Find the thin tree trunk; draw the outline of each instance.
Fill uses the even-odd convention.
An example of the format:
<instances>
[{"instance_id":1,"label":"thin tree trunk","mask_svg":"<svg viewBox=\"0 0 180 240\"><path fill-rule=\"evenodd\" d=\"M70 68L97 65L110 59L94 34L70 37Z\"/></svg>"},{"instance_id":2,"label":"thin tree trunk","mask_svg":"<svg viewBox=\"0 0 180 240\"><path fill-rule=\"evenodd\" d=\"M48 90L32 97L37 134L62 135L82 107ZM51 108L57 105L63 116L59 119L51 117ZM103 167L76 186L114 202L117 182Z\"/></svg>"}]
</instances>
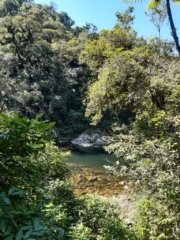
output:
<instances>
[{"instance_id":1,"label":"thin tree trunk","mask_svg":"<svg viewBox=\"0 0 180 240\"><path fill-rule=\"evenodd\" d=\"M177 51L178 51L179 57L180 55L180 48L179 41L176 30L172 16L170 5L170 1L168 0L166 0L167 11L170 25L172 33L172 37L173 36Z\"/></svg>"}]
</instances>

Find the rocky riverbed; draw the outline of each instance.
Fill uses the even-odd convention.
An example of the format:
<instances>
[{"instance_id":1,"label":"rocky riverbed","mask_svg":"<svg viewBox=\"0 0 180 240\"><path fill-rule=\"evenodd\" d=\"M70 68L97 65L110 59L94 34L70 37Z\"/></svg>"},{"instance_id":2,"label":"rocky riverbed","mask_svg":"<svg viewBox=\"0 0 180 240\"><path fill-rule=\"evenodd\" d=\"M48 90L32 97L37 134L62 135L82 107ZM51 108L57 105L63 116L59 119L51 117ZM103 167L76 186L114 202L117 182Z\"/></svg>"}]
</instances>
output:
<instances>
[{"instance_id":1,"label":"rocky riverbed","mask_svg":"<svg viewBox=\"0 0 180 240\"><path fill-rule=\"evenodd\" d=\"M68 164L68 165L72 172L71 180L74 184L74 191L77 196L88 194L96 193L101 196L108 197L117 196L124 193L129 193L132 191L133 185L130 181L111 176L108 176L107 172L103 169L95 169L88 166L84 165L69 163Z\"/></svg>"},{"instance_id":2,"label":"rocky riverbed","mask_svg":"<svg viewBox=\"0 0 180 240\"><path fill-rule=\"evenodd\" d=\"M86 165L70 163L68 165L72 172L71 180L74 184L74 193L78 196L89 194L97 193L102 199L110 201L114 205L116 209L119 214L120 218L127 222L129 224L134 224L135 206L135 202L131 194L133 190L133 183L126 179L122 179L111 176L108 176L107 172L103 169L95 169L90 167Z\"/></svg>"}]
</instances>

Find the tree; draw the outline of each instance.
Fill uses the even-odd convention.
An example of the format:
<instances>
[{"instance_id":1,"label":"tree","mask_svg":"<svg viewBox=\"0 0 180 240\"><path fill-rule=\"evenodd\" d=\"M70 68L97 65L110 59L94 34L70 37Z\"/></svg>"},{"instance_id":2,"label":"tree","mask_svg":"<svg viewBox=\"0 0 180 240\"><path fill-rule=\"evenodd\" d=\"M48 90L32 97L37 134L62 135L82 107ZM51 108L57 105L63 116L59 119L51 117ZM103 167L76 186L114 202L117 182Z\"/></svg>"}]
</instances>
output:
<instances>
[{"instance_id":1,"label":"tree","mask_svg":"<svg viewBox=\"0 0 180 240\"><path fill-rule=\"evenodd\" d=\"M177 51L180 57L180 50L179 39L177 35L176 29L174 23L171 10L170 5L170 1L168 0L166 0L167 11L170 25L171 29L171 33L174 39L175 44Z\"/></svg>"},{"instance_id":2,"label":"tree","mask_svg":"<svg viewBox=\"0 0 180 240\"><path fill-rule=\"evenodd\" d=\"M130 46L126 47L127 40L124 45L119 41L116 42L117 36L113 31L109 32L105 31L100 35L99 39L103 38L109 43L108 47L112 52L111 57L106 57L98 69L98 78L89 87L87 98L86 114L91 117L93 124L97 124L102 118L106 110L111 110L117 118L116 122L112 127L114 134L109 140L111 143L105 150L115 154L120 160L113 166L108 166L107 169L112 173L120 177L124 176L134 180L135 186L141 199L138 210L139 216L136 220L135 227L137 231L139 239L143 240L150 239L160 239L175 240L180 238L179 226L180 220L178 213L180 212L179 197L180 142L179 133L180 129L179 125L180 117L179 98L179 78L180 74L179 65L179 58L171 54L161 52L161 57L158 62L156 49L160 46L152 40L148 41L135 37ZM133 114L133 118L130 119L129 124L125 125L118 121L121 109L130 110ZM92 64L91 51L84 56L88 64L87 55L89 58L89 63ZM127 36L132 36L130 28L130 32L126 31ZM85 55L86 48L81 52ZM107 49L101 52L107 54ZM92 44L88 41L88 47ZM121 51L117 48L121 45Z\"/></svg>"},{"instance_id":3,"label":"tree","mask_svg":"<svg viewBox=\"0 0 180 240\"><path fill-rule=\"evenodd\" d=\"M150 17L150 21L153 23L156 28L157 28L159 41L160 41L161 37L161 29L167 16L166 6L164 5L160 6L157 7L157 8L149 10L150 12L150 13L149 15L147 11L146 13L148 17L149 16Z\"/></svg>"},{"instance_id":4,"label":"tree","mask_svg":"<svg viewBox=\"0 0 180 240\"><path fill-rule=\"evenodd\" d=\"M124 11L126 12L120 13L117 12L116 15L117 19L117 23L116 23L115 27L121 27L119 28L129 29L131 25L132 23L133 25L133 21L135 18L135 16L133 16L130 14L134 12L134 7L130 7L126 10Z\"/></svg>"},{"instance_id":5,"label":"tree","mask_svg":"<svg viewBox=\"0 0 180 240\"><path fill-rule=\"evenodd\" d=\"M151 13L146 12L146 15L150 17L150 21L153 23L156 28L158 32L158 36L157 41L159 46L158 47L158 59L160 59L160 56L161 54L163 41L161 39L161 29L167 16L166 6L163 3L162 7L161 5L154 9L148 11Z\"/></svg>"},{"instance_id":6,"label":"tree","mask_svg":"<svg viewBox=\"0 0 180 240\"><path fill-rule=\"evenodd\" d=\"M170 0L166 0L165 3L166 5L167 13L169 20L171 31L172 37L173 37L177 52L178 52L179 56L180 56L180 49L179 40L178 38L176 29L172 15L170 4ZM153 9L157 8L160 4L162 4L163 1L161 0L152 0L148 3L147 8L148 9ZM175 0L174 2L179 3L179 0ZM127 2L127 0L123 0L123 2Z\"/></svg>"},{"instance_id":7,"label":"tree","mask_svg":"<svg viewBox=\"0 0 180 240\"><path fill-rule=\"evenodd\" d=\"M83 116L84 108L81 101L83 94L82 89L86 87L90 71L89 67L78 63L78 56L87 38L91 36L91 38L96 36L96 29L94 25L88 24L81 29L80 33L75 33L73 26L74 22L65 12L59 13L52 9L53 6L32 4L28 1L14 1L18 10L12 14L5 12L1 19L0 26L1 30L0 37L1 51L0 56L1 60L0 65L1 87L0 98L1 102L0 107L1 111L18 111L21 116L25 115L33 119L38 113L44 113L43 118L56 122L56 127L54 127L54 134L58 137L60 133L66 135L73 131L84 131L88 123L87 118L82 118L84 121L78 124L73 124L77 116ZM74 114L76 110L78 114Z\"/></svg>"}]
</instances>

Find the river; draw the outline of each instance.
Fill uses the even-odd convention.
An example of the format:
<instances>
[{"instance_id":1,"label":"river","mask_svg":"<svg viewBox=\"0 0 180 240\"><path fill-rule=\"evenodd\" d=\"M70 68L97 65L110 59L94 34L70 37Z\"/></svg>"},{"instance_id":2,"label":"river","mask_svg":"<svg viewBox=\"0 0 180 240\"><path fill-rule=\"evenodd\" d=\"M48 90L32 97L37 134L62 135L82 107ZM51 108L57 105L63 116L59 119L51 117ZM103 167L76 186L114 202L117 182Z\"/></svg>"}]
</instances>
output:
<instances>
[{"instance_id":1,"label":"river","mask_svg":"<svg viewBox=\"0 0 180 240\"><path fill-rule=\"evenodd\" d=\"M109 154L103 149L99 148L85 149L87 150L83 149L82 150L78 148L72 148L71 150L71 154L67 159L67 163L75 164L80 165L85 165L90 168L95 169L101 169L102 171L104 165L111 165L117 161L117 159L113 154Z\"/></svg>"},{"instance_id":2,"label":"river","mask_svg":"<svg viewBox=\"0 0 180 240\"><path fill-rule=\"evenodd\" d=\"M118 160L113 154L109 154L102 149L95 148L91 149L86 149L70 148L71 152L70 156L67 157L67 163L72 172L71 180L74 184L75 188L74 190L75 194L79 196L86 194L96 193L102 196L109 197L116 196L120 194L126 190L127 192L127 186L125 180L114 176L110 176L104 168L103 165L112 165Z\"/></svg>"}]
</instances>

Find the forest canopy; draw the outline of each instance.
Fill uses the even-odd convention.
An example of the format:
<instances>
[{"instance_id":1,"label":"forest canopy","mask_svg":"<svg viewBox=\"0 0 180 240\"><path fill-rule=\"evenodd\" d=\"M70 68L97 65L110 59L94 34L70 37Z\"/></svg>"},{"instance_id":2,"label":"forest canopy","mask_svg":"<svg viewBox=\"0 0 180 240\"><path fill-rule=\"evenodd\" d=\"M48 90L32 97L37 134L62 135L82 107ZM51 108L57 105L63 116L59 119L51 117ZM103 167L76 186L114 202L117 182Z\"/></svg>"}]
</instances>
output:
<instances>
[{"instance_id":1,"label":"forest canopy","mask_svg":"<svg viewBox=\"0 0 180 240\"><path fill-rule=\"evenodd\" d=\"M36 4L32 1L14 0L2 0L0 4L0 185L0 235L3 240L40 239L46 239L109 240L113 239L142 240L175 240L180 239L180 204L179 200L180 168L179 162L180 158L180 81L179 58L174 49L174 45L178 51L176 42L169 42L161 38L160 32L162 24L169 13L169 6L155 4L149 13L152 21L157 28L158 36L154 38L139 37L137 32L133 28L134 14L134 7L129 7L125 12L116 13L117 21L113 29L104 29L98 32L96 26L91 23L86 23L83 27L75 26L75 21L65 12L57 12L54 5L46 5ZM69 182L70 172L65 162L66 154L58 149L54 141L63 136L71 137L95 127L108 132L110 145L105 148L109 153L114 153L119 160L115 165L105 167L110 174L133 180L136 201L138 205L134 223L128 225L120 219L116 208L109 202L105 202L96 196L91 196L79 199L74 195L72 186Z\"/></svg>"},{"instance_id":2,"label":"forest canopy","mask_svg":"<svg viewBox=\"0 0 180 240\"><path fill-rule=\"evenodd\" d=\"M39 113L43 113L43 118L56 122L55 135L59 136L60 133L65 135L83 130L88 121L83 116L84 108L81 103L83 95L82 89L85 88L90 71L87 66L78 63L78 56L87 38L93 37L97 28L91 24L87 24L82 27L76 27L72 28L74 21L64 12L59 13L53 10L51 6L46 5L34 4L29 1L11 1L13 4L8 1L1 2L0 37L1 50L0 55L1 61L0 65L1 85L1 90L0 94L1 102L0 108L2 112L18 111L21 116L25 115L31 118L35 117ZM84 118L84 121L79 121Z\"/></svg>"}]
</instances>

